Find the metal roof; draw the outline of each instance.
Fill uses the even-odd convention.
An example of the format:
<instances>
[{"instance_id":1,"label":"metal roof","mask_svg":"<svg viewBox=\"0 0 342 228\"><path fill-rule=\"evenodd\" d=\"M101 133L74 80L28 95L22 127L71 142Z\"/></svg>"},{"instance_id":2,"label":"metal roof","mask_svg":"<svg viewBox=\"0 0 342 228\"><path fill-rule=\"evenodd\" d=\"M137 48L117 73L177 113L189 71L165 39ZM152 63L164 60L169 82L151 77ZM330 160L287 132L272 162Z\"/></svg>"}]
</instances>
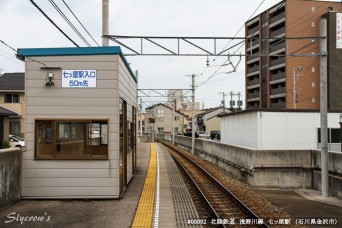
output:
<instances>
[{"instance_id":1,"label":"metal roof","mask_svg":"<svg viewBox=\"0 0 342 228\"><path fill-rule=\"evenodd\" d=\"M31 57L52 56L70 56L97 55L120 55L120 56L125 64L135 82L137 82L137 79L130 67L119 46L107 46L103 47L73 47L51 48L21 48L17 50L17 57L22 60L26 57Z\"/></svg>"}]
</instances>

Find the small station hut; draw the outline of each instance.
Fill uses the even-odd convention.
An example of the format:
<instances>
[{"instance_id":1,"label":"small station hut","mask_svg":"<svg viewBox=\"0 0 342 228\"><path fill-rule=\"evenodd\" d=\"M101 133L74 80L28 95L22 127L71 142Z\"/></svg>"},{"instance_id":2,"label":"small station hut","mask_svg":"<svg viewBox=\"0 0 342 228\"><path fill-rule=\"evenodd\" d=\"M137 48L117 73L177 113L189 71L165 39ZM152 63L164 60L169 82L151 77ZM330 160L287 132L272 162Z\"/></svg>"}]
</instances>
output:
<instances>
[{"instance_id":1,"label":"small station hut","mask_svg":"<svg viewBox=\"0 0 342 228\"><path fill-rule=\"evenodd\" d=\"M26 126L26 152L23 153L21 194L22 198L120 198L126 187L134 174L136 162L137 79L130 68L119 47L82 47L80 48L42 48L18 49L17 57L25 61Z\"/></svg>"}]
</instances>

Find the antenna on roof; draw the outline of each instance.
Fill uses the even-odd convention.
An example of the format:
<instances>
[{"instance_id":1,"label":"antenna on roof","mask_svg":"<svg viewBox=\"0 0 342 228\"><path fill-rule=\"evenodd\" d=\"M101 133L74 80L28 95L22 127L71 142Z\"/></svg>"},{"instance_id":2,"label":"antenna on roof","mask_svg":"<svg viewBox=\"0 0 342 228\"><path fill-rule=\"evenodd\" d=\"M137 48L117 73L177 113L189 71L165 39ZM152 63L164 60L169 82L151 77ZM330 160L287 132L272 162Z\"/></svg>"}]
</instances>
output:
<instances>
[{"instance_id":1,"label":"antenna on roof","mask_svg":"<svg viewBox=\"0 0 342 228\"><path fill-rule=\"evenodd\" d=\"M2 75L2 71L5 69L0 68L0 77Z\"/></svg>"}]
</instances>

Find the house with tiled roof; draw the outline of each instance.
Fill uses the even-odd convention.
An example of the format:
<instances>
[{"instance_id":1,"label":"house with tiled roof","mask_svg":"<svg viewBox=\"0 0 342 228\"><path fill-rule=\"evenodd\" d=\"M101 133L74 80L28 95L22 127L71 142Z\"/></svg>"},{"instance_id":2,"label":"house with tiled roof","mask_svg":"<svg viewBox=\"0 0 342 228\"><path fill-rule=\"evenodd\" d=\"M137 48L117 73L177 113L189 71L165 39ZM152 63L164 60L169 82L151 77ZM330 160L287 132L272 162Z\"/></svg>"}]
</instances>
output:
<instances>
[{"instance_id":1,"label":"house with tiled roof","mask_svg":"<svg viewBox=\"0 0 342 228\"><path fill-rule=\"evenodd\" d=\"M25 77L24 73L6 73L0 76L0 106L5 109L13 112L18 115L12 115L9 119L9 133L15 135L19 136L24 137L25 127L25 105L26 101L25 94Z\"/></svg>"}]
</instances>

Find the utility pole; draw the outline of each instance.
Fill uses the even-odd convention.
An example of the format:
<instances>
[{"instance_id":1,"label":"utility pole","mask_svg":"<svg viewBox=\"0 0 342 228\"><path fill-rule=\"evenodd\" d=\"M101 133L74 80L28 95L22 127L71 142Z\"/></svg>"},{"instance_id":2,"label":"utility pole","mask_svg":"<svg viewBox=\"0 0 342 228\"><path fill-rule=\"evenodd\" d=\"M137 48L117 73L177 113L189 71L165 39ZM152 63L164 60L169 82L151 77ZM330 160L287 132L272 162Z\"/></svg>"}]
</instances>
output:
<instances>
[{"instance_id":1,"label":"utility pole","mask_svg":"<svg viewBox=\"0 0 342 228\"><path fill-rule=\"evenodd\" d=\"M195 154L195 111L194 113L195 107L195 74L192 74L192 146L191 153L194 154Z\"/></svg>"},{"instance_id":2,"label":"utility pole","mask_svg":"<svg viewBox=\"0 0 342 228\"><path fill-rule=\"evenodd\" d=\"M232 90L229 94L231 98L230 101L230 110L233 111L234 111L234 107L232 106L235 106L235 101L233 100L233 96L237 94L232 93L234 92Z\"/></svg>"},{"instance_id":3,"label":"utility pole","mask_svg":"<svg viewBox=\"0 0 342 228\"><path fill-rule=\"evenodd\" d=\"M141 137L143 133L142 126L142 98L140 98L140 103L139 107L140 111L140 135Z\"/></svg>"},{"instance_id":4,"label":"utility pole","mask_svg":"<svg viewBox=\"0 0 342 228\"><path fill-rule=\"evenodd\" d=\"M219 94L222 94L222 102L223 112L225 112L225 96L229 95L224 92L219 92Z\"/></svg>"},{"instance_id":5,"label":"utility pole","mask_svg":"<svg viewBox=\"0 0 342 228\"><path fill-rule=\"evenodd\" d=\"M297 95L296 90L296 76L303 76L303 74L301 72L305 69L303 68L298 66L293 68L292 67L293 73L293 106L295 110L296 108ZM296 70L297 71L300 71L298 72L297 73L296 75Z\"/></svg>"},{"instance_id":6,"label":"utility pole","mask_svg":"<svg viewBox=\"0 0 342 228\"><path fill-rule=\"evenodd\" d=\"M328 104L327 93L327 18L321 18L320 21L319 31L321 39L320 40L320 99L320 108L321 130L321 160L322 196L327 198L329 195L329 184L328 161L328 140L327 117L327 108Z\"/></svg>"},{"instance_id":7,"label":"utility pole","mask_svg":"<svg viewBox=\"0 0 342 228\"><path fill-rule=\"evenodd\" d=\"M173 96L173 100L172 103L173 101L172 105L173 103L172 107L173 105L172 120L172 143L174 146L175 132L174 133L175 125L175 112L176 100Z\"/></svg>"},{"instance_id":8,"label":"utility pole","mask_svg":"<svg viewBox=\"0 0 342 228\"><path fill-rule=\"evenodd\" d=\"M238 106L238 110L242 110L241 105L242 107L241 94L239 91L237 95L238 95L238 100L237 104Z\"/></svg>"},{"instance_id":9,"label":"utility pole","mask_svg":"<svg viewBox=\"0 0 342 228\"><path fill-rule=\"evenodd\" d=\"M102 35L109 35L109 0L102 0ZM109 46L109 39L107 37L103 37L102 40L102 46Z\"/></svg>"},{"instance_id":10,"label":"utility pole","mask_svg":"<svg viewBox=\"0 0 342 228\"><path fill-rule=\"evenodd\" d=\"M194 74L190 75L185 75L187 76L191 76L192 78L192 138L191 149L191 153L194 154L195 152L195 111L194 113L195 107L195 79L196 75Z\"/></svg>"}]
</instances>

